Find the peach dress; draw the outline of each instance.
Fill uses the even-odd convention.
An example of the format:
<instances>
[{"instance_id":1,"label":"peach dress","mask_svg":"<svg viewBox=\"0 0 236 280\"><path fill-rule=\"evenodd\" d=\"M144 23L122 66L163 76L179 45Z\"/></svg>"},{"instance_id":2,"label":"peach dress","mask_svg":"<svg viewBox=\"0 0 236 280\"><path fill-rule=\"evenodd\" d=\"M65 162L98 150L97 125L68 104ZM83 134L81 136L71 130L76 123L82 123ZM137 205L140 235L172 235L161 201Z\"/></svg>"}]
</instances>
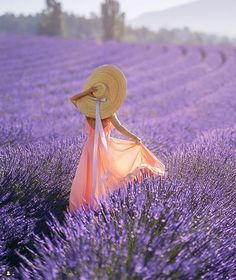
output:
<instances>
[{"instance_id":1,"label":"peach dress","mask_svg":"<svg viewBox=\"0 0 236 280\"><path fill-rule=\"evenodd\" d=\"M95 190L94 192L96 199L93 199L92 190L93 149L94 141L95 129L91 127L85 118L85 127L88 137L83 149L72 184L69 199L69 213L81 207L86 209L91 206L91 201L95 210L98 205L95 200L105 196L110 192L120 187L125 187L132 179L136 179L140 182L141 178L144 173L148 174L152 173L161 176L165 176L165 165L143 144L138 144L131 140L126 140L115 138L110 136L110 132L114 127L109 119L103 119L102 122L103 128L107 143L107 149L105 149L100 136L98 138L97 161L97 180Z\"/></svg>"}]
</instances>

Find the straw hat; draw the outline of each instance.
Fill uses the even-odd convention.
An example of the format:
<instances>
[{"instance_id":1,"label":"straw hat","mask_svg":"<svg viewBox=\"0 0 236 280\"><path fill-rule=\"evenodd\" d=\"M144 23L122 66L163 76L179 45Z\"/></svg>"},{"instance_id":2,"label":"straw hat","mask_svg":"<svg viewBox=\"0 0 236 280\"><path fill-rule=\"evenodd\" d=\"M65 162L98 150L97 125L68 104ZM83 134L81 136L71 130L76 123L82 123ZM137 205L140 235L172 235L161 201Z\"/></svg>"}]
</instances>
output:
<instances>
[{"instance_id":1,"label":"straw hat","mask_svg":"<svg viewBox=\"0 0 236 280\"><path fill-rule=\"evenodd\" d=\"M104 65L97 67L89 76L83 88L83 92L91 87L96 87L96 89L93 93L94 97L87 95L83 97L78 99L75 103L76 107L85 115L92 118L96 118L96 98L102 99L104 101L100 103L100 118L103 119L108 117L114 114L120 107L123 103L126 97L126 88L127 84L125 76L121 70L117 67L113 65L105 64Z\"/></svg>"}]
</instances>

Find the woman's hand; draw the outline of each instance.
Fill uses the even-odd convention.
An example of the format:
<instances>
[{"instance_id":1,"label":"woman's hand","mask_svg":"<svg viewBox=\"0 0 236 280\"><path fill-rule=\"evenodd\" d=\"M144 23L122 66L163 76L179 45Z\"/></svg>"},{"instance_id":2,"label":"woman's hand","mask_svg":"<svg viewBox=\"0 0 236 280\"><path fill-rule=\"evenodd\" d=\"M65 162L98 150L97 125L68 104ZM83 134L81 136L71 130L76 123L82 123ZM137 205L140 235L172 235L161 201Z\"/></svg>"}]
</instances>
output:
<instances>
[{"instance_id":1,"label":"woman's hand","mask_svg":"<svg viewBox=\"0 0 236 280\"><path fill-rule=\"evenodd\" d=\"M90 88L87 90L87 95L91 96L95 97L94 96L93 92L97 90L98 89L94 86Z\"/></svg>"},{"instance_id":2,"label":"woman's hand","mask_svg":"<svg viewBox=\"0 0 236 280\"><path fill-rule=\"evenodd\" d=\"M140 139L137 135L134 139L134 140L136 143L137 144L142 144L142 143L141 140L142 142L141 137Z\"/></svg>"},{"instance_id":3,"label":"woman's hand","mask_svg":"<svg viewBox=\"0 0 236 280\"><path fill-rule=\"evenodd\" d=\"M93 93L97 88L94 86L86 90L73 96L69 98L72 103L74 104L77 99L78 101L78 99L83 97L87 95L92 96L94 96Z\"/></svg>"},{"instance_id":4,"label":"woman's hand","mask_svg":"<svg viewBox=\"0 0 236 280\"><path fill-rule=\"evenodd\" d=\"M94 96L93 93L96 89L97 91L97 87L93 86L88 89L79 94L76 98L77 99L87 95L92 96Z\"/></svg>"},{"instance_id":5,"label":"woman's hand","mask_svg":"<svg viewBox=\"0 0 236 280\"><path fill-rule=\"evenodd\" d=\"M94 97L94 95L92 91L90 93L89 91L86 95Z\"/></svg>"}]
</instances>

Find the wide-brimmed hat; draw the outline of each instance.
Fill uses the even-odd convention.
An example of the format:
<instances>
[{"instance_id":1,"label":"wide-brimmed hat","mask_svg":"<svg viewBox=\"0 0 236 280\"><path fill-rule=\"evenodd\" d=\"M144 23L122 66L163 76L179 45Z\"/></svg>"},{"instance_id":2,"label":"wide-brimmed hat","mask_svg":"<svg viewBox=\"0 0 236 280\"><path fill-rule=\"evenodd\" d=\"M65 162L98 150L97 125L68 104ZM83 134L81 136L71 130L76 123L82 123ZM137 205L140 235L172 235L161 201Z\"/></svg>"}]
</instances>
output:
<instances>
[{"instance_id":1,"label":"wide-brimmed hat","mask_svg":"<svg viewBox=\"0 0 236 280\"><path fill-rule=\"evenodd\" d=\"M83 87L83 91L84 91L92 87L96 87L96 89L93 93L94 97L87 95L83 97L76 100L75 104L79 111L85 115L92 118L96 118L96 99L99 98L104 102L100 102L100 118L103 119L108 117L114 114L120 107L124 101L126 97L126 93L127 83L125 76L121 70L117 67L113 65L108 64L104 64L96 68L88 77L86 82Z\"/></svg>"}]
</instances>

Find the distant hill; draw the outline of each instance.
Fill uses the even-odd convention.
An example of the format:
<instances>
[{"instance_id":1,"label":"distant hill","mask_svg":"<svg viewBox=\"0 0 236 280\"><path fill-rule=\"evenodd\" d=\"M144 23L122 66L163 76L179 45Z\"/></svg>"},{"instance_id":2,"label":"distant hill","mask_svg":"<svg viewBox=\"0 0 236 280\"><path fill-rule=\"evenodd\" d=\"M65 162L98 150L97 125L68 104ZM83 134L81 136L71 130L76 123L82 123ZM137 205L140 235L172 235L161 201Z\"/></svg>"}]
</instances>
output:
<instances>
[{"instance_id":1,"label":"distant hill","mask_svg":"<svg viewBox=\"0 0 236 280\"><path fill-rule=\"evenodd\" d=\"M127 22L131 27L136 28L144 26L149 28L154 31L158 31L161 27L170 28L181 28L185 26L189 27L191 30L196 31L214 34L219 36L223 36L236 37L236 29L234 28L236 25L236 0L199 0L191 3L178 6L161 11L151 12L147 12L142 14L136 18Z\"/></svg>"}]
</instances>

